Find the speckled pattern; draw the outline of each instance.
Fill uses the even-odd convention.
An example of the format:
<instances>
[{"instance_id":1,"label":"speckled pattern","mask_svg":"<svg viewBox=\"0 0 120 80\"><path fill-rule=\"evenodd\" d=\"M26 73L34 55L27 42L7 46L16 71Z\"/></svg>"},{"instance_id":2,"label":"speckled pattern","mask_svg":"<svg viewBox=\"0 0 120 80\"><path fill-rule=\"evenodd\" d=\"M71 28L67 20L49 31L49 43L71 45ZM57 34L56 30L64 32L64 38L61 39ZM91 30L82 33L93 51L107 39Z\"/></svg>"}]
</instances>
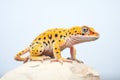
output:
<instances>
[{"instance_id":1,"label":"speckled pattern","mask_svg":"<svg viewBox=\"0 0 120 80\"><path fill-rule=\"evenodd\" d=\"M79 43L93 41L99 38L99 34L91 27L85 26L73 26L73 27L66 29L68 28L55 28L49 29L46 31L37 36L30 45L31 46L29 46L23 50L17 53L17 55L15 57L16 60L21 61L27 62L28 60L39 61L37 60L43 61L44 59L53 58L55 59L52 61L57 61L64 62L62 61L69 62L71 58L71 61L72 60L76 60L76 50L74 46L74 45ZM62 53L60 52L66 48L70 48L70 51L71 57L69 60L67 59L62 58L61 54ZM29 52L30 52L30 56L24 58L20 56L26 53Z\"/></svg>"}]
</instances>

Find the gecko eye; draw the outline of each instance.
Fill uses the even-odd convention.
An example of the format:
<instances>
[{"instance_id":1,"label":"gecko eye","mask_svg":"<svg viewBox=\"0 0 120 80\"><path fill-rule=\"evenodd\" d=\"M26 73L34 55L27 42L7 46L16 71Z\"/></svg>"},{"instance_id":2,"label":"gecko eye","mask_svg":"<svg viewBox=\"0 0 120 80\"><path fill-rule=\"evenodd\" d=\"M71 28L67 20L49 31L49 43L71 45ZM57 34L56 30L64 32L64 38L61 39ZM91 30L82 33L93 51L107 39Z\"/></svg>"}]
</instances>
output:
<instances>
[{"instance_id":1,"label":"gecko eye","mask_svg":"<svg viewBox=\"0 0 120 80\"><path fill-rule=\"evenodd\" d=\"M82 33L84 33L88 32L88 28L87 27L83 27L82 29Z\"/></svg>"}]
</instances>

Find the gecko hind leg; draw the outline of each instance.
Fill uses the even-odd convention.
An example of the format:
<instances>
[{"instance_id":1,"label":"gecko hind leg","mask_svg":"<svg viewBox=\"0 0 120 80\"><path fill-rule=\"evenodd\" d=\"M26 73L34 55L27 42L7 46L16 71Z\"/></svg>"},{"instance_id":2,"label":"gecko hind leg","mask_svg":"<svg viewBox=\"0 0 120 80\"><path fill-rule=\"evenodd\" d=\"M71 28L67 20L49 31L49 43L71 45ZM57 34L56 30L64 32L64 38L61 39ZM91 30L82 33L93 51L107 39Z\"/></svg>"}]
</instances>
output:
<instances>
[{"instance_id":1,"label":"gecko hind leg","mask_svg":"<svg viewBox=\"0 0 120 80\"><path fill-rule=\"evenodd\" d=\"M43 60L50 59L50 57L48 56L42 55L44 50L44 48L43 44L39 43L37 43L33 45L30 49L30 61L42 61L43 63Z\"/></svg>"},{"instance_id":2,"label":"gecko hind leg","mask_svg":"<svg viewBox=\"0 0 120 80\"><path fill-rule=\"evenodd\" d=\"M30 57L30 61L39 61L44 62L42 61L46 60L51 58L48 56L43 56L45 55L41 56L32 56Z\"/></svg>"}]
</instances>

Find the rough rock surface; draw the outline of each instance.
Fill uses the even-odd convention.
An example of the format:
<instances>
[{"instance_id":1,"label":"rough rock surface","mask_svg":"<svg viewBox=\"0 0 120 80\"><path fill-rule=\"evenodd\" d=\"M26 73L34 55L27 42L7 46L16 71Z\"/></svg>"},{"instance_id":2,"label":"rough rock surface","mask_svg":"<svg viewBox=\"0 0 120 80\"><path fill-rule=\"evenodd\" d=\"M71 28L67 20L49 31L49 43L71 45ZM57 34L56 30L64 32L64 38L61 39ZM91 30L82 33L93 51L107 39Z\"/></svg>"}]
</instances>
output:
<instances>
[{"instance_id":1,"label":"rough rock surface","mask_svg":"<svg viewBox=\"0 0 120 80\"><path fill-rule=\"evenodd\" d=\"M82 63L78 63L74 61L73 62L73 63L64 62L63 64L62 64L58 62L51 62L48 60L44 61L43 63L39 61L33 61L26 63L15 69L5 74L1 79L2 80L100 80L99 74L90 67Z\"/></svg>"}]
</instances>

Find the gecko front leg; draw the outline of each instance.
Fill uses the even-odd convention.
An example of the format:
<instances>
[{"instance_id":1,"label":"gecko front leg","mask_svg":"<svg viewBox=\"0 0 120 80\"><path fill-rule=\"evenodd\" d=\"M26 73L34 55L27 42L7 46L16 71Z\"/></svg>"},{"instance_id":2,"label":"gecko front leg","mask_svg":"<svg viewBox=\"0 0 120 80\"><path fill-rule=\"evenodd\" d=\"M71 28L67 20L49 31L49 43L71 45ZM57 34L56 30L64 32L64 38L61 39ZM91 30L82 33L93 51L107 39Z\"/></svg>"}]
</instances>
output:
<instances>
[{"instance_id":1,"label":"gecko front leg","mask_svg":"<svg viewBox=\"0 0 120 80\"><path fill-rule=\"evenodd\" d=\"M68 58L68 59L76 61L79 63L84 63L84 62L77 59L76 58L76 49L73 45L71 48L70 46L70 50L71 58Z\"/></svg>"},{"instance_id":2,"label":"gecko front leg","mask_svg":"<svg viewBox=\"0 0 120 80\"><path fill-rule=\"evenodd\" d=\"M58 40L54 42L53 45L53 52L55 59L54 59L50 62L61 62L59 63L68 62L72 62L72 60L69 60L62 57L61 54L60 46L64 44L65 41L63 40Z\"/></svg>"}]
</instances>

